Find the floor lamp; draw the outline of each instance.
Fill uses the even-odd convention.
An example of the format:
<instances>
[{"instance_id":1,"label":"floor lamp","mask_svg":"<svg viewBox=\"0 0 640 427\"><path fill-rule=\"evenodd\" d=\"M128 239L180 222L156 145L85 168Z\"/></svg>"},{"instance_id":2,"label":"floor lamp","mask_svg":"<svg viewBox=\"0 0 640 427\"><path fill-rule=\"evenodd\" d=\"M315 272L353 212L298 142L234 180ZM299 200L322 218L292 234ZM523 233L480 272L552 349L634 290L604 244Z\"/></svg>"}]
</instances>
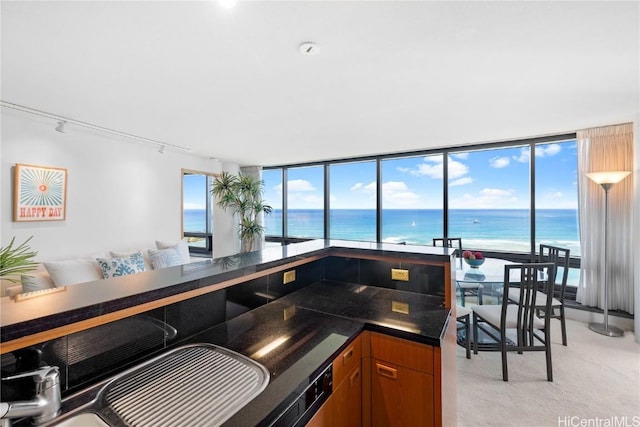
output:
<instances>
[{"instance_id":1,"label":"floor lamp","mask_svg":"<svg viewBox=\"0 0 640 427\"><path fill-rule=\"evenodd\" d=\"M593 181L601 185L605 192L605 206L604 229L604 281L603 285L604 289L603 308L604 323L590 323L589 328L593 331L603 335L614 337L623 336L624 331L614 326L609 326L608 321L608 288L607 284L608 270L608 258L607 254L608 250L607 232L608 226L608 193L611 188L632 172L627 171L609 171L605 172L600 172L586 173L586 176Z\"/></svg>"}]
</instances>

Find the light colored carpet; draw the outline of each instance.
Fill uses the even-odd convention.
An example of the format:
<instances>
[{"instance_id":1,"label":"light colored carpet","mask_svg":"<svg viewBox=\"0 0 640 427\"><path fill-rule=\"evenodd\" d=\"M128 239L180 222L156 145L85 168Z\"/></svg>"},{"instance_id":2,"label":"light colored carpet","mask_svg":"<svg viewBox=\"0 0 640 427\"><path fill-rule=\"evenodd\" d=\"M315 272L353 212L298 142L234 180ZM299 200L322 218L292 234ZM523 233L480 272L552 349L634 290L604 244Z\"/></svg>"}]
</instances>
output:
<instances>
[{"instance_id":1,"label":"light colored carpet","mask_svg":"<svg viewBox=\"0 0 640 427\"><path fill-rule=\"evenodd\" d=\"M622 338L608 337L592 332L586 323L567 319L568 347L562 346L559 321L552 320L552 348L553 382L546 381L546 369L544 352L528 352L521 355L514 352L508 354L509 382L502 381L501 352L480 352L466 360L464 348L458 346L457 359L457 385L458 425L471 427L482 426L549 426L566 427L589 426L640 426L640 345L634 341L633 333L627 331Z\"/></svg>"}]
</instances>

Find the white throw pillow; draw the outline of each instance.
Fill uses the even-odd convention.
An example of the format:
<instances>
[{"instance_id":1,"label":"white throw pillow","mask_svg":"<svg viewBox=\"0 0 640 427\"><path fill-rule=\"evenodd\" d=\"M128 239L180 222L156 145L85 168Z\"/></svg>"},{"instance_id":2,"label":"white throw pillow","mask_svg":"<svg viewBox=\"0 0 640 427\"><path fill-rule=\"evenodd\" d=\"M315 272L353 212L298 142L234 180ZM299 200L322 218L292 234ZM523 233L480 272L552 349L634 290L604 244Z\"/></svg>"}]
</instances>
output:
<instances>
[{"instance_id":1,"label":"white throw pillow","mask_svg":"<svg viewBox=\"0 0 640 427\"><path fill-rule=\"evenodd\" d=\"M157 270L173 266L182 265L184 263L176 247L170 247L170 248L154 250L150 248L148 251L153 269Z\"/></svg>"},{"instance_id":2,"label":"white throw pillow","mask_svg":"<svg viewBox=\"0 0 640 427\"><path fill-rule=\"evenodd\" d=\"M40 271L21 275L22 292L27 293L56 287L49 273L45 271Z\"/></svg>"},{"instance_id":3,"label":"white throw pillow","mask_svg":"<svg viewBox=\"0 0 640 427\"><path fill-rule=\"evenodd\" d=\"M103 279L103 275L100 267L95 258L80 258L78 259L61 261L45 262L43 264L50 275L53 282L57 287L74 284L88 282Z\"/></svg>"},{"instance_id":4,"label":"white throw pillow","mask_svg":"<svg viewBox=\"0 0 640 427\"><path fill-rule=\"evenodd\" d=\"M177 242L168 242L156 241L156 245L157 249L161 249L176 248L182 260L182 264L188 264L191 260L189 252L189 248L186 239L183 239Z\"/></svg>"}]
</instances>

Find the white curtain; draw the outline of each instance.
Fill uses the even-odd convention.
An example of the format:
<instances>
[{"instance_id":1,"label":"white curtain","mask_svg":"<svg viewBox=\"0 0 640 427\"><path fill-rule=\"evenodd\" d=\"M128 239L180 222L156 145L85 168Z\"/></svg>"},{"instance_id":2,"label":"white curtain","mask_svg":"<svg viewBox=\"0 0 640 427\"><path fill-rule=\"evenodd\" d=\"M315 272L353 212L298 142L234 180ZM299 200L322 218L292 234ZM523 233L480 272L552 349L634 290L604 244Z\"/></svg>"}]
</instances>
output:
<instances>
[{"instance_id":1,"label":"white curtain","mask_svg":"<svg viewBox=\"0 0 640 427\"><path fill-rule=\"evenodd\" d=\"M633 246L633 223L633 179L630 175L610 188L608 198L608 213L607 246L608 269L604 272L604 235L605 193L603 188L589 179L585 174L590 172L611 171L633 171L633 124L625 124L588 129L578 132L578 181L581 260L581 272L579 286L577 293L577 301L587 306L603 308L604 282L604 275L607 274L608 302L608 309L619 310L634 314L633 255L637 248Z\"/></svg>"}]
</instances>

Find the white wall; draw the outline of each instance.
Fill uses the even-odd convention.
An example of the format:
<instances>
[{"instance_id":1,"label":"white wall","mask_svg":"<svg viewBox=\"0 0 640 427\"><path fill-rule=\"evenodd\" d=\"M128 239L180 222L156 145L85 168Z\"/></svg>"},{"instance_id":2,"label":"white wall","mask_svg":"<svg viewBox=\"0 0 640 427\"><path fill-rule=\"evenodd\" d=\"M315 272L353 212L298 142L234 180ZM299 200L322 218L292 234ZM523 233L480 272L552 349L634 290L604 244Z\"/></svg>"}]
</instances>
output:
<instances>
[{"instance_id":1,"label":"white wall","mask_svg":"<svg viewBox=\"0 0 640 427\"><path fill-rule=\"evenodd\" d=\"M62 259L105 251L153 247L155 240L176 241L181 237L182 205L181 196L182 168L214 173L221 172L223 166L220 162L166 149L165 154L160 154L156 146L79 127L70 126L65 134L54 131L55 121L3 108L0 150L0 245L5 246L14 235L19 242L33 235L32 248L38 250L38 261ZM16 163L42 165L68 169L66 220L53 222L12 222L13 167ZM229 244L238 240L232 238L232 219L214 207L214 230L215 250L217 257L238 251ZM224 164L233 171L236 165Z\"/></svg>"}]
</instances>

